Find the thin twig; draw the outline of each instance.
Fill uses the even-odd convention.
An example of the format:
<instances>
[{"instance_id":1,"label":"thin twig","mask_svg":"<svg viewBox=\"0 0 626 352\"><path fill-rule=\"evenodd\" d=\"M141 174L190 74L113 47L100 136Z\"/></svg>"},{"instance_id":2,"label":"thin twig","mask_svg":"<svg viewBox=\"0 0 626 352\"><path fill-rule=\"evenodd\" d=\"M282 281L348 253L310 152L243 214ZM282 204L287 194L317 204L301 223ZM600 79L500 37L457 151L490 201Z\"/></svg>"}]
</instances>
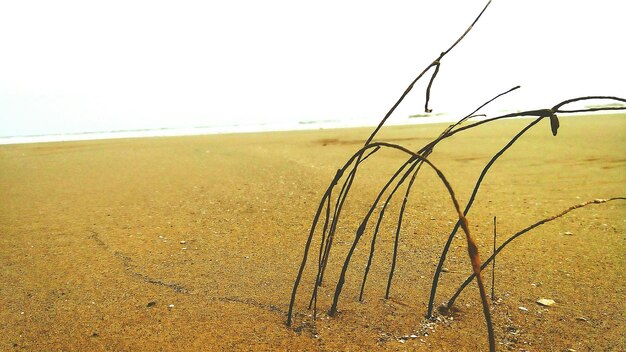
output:
<instances>
[{"instance_id":1,"label":"thin twig","mask_svg":"<svg viewBox=\"0 0 626 352\"><path fill-rule=\"evenodd\" d=\"M323 196L321 200L313 220L304 250L302 261L298 271L292 292L287 316L286 325L291 326L293 314L293 309L298 289L307 260L310 247L319 219L325 204L333 189L341 178L346 169L358 158L360 161L364 152L368 149L363 148L349 159L342 168L339 169ZM381 148L376 145L372 146L373 150L370 155L379 150Z\"/></svg>"},{"instance_id":2,"label":"thin twig","mask_svg":"<svg viewBox=\"0 0 626 352\"><path fill-rule=\"evenodd\" d=\"M344 182L341 189L340 194L336 201L332 220L328 234L328 239L324 248L324 253L320 252L321 258L321 264L319 268L318 279L318 286L322 284L326 266L329 256L337 226L344 203L351 183L357 170L356 165L350 172L348 177ZM358 157L355 164L359 164L363 162L372 155L378 151L381 147L376 147L362 158ZM327 215L327 221L329 215Z\"/></svg>"},{"instance_id":3,"label":"thin twig","mask_svg":"<svg viewBox=\"0 0 626 352\"><path fill-rule=\"evenodd\" d=\"M493 255L483 262L481 268L481 272L491 261L495 261L496 256L509 244L514 240L524 234L544 224L560 218L572 211L581 208L594 204L601 204L612 201L619 200L626 200L626 197L614 197L606 199L596 199L572 206L557 214L541 220L519 231L510 237L496 249ZM472 273L456 291L447 304L448 308L452 306L460 294L465 288L476 276Z\"/></svg>"},{"instance_id":4,"label":"thin twig","mask_svg":"<svg viewBox=\"0 0 626 352\"><path fill-rule=\"evenodd\" d=\"M498 217L494 216L493 223L494 227L493 228L493 252L492 257L494 258L492 262L492 280L491 291L491 295L492 303L495 299L495 266L496 262L495 257L496 246L497 232L497 218Z\"/></svg>"},{"instance_id":5,"label":"thin twig","mask_svg":"<svg viewBox=\"0 0 626 352\"><path fill-rule=\"evenodd\" d=\"M544 118L543 116L534 120L509 141L501 150L496 153L483 169L476 183L472 193L464 211L464 215L467 216L471 208L481 184L488 171L501 155L502 155L525 133ZM432 283L427 313L427 317L431 319L433 310L435 297L439 279L448 252L453 239L461 224L457 222L454 228L449 236L440 256L439 262L433 277L433 283Z\"/></svg>"},{"instance_id":6,"label":"thin twig","mask_svg":"<svg viewBox=\"0 0 626 352\"><path fill-rule=\"evenodd\" d=\"M414 164L405 173L395 187L390 193L382 208L373 236L370 248L370 253L364 275L358 300L362 301L365 285L374 253L377 236L381 222L387 207L391 199L410 173L414 172L406 191L396 230L396 238L394 242L394 254L392 258L392 264L389 276L385 298L389 298L390 289L394 271L397 253L398 233L402 225L402 215L404 211L408 197L420 168L421 160L412 157L399 168L404 169L410 163ZM437 143L450 136L449 132L457 126L470 119L477 116L476 113L485 106L497 99L511 92L520 88L520 86L516 86L490 99L454 124L449 126L441 133L439 137L419 150L417 153L426 157L432 152ZM381 195L394 180L397 175L397 172L388 182L380 193ZM371 211L377 207L378 203L374 202L371 207Z\"/></svg>"},{"instance_id":7,"label":"thin twig","mask_svg":"<svg viewBox=\"0 0 626 352\"><path fill-rule=\"evenodd\" d=\"M468 247L468 252L473 270L476 274L478 284L485 318L487 326L489 338L490 351L495 351L495 340L487 298L483 282L480 273L481 263L478 248L469 230L468 222L460 208L452 187L444 175L432 162L420 155L416 154L401 146L395 144L382 142L376 142L369 145L375 145L384 146L400 150L406 153L411 154L416 158L429 165L436 173L447 189L459 218L459 222L466 236ZM339 298L345 281L345 276L352 256L359 241L365 230L365 222L362 222L357 231L352 245L345 259L337 285L331 307L328 313L331 316L336 315Z\"/></svg>"},{"instance_id":8,"label":"thin twig","mask_svg":"<svg viewBox=\"0 0 626 352\"><path fill-rule=\"evenodd\" d=\"M481 17L491 2L491 0L489 0L486 4L482 10L472 23L466 30L448 49L443 52L416 77L409 85L404 92L396 102L387 113L378 125L371 134L367 140L365 144L369 144L388 119L412 89L416 83L430 68L440 64L442 58L452 50L455 46L459 44L466 35L470 32L473 27Z\"/></svg>"},{"instance_id":9,"label":"thin twig","mask_svg":"<svg viewBox=\"0 0 626 352\"><path fill-rule=\"evenodd\" d=\"M530 110L521 112L507 114L473 123L469 125L463 126L449 132L447 137L467 129L474 128L483 124L502 119L526 116L537 116L539 117L514 137L503 149L499 151L485 167L478 180L466 208L465 215L470 210L476 194L485 175L494 162L524 133L533 125L537 123L545 117L552 117L556 112L567 113L567 111L559 110L561 106L574 102L585 100L600 99L606 99L618 101L626 101L626 99L609 96L586 96L565 100L549 109ZM441 255L440 260L433 278L433 283L431 287L431 292L427 312L427 317L431 318L434 306L434 301L436 293L439 277L453 238L458 230L459 224L457 223L448 238ZM555 134L554 126L552 126L552 132Z\"/></svg>"},{"instance_id":10,"label":"thin twig","mask_svg":"<svg viewBox=\"0 0 626 352\"><path fill-rule=\"evenodd\" d=\"M430 100L430 94L432 86L433 83L439 71L440 67L440 63L437 59L435 66L435 69L433 75L432 75L427 87L426 91L425 108L424 106L425 112L426 113L431 113L433 109L429 109L428 105Z\"/></svg>"}]
</instances>

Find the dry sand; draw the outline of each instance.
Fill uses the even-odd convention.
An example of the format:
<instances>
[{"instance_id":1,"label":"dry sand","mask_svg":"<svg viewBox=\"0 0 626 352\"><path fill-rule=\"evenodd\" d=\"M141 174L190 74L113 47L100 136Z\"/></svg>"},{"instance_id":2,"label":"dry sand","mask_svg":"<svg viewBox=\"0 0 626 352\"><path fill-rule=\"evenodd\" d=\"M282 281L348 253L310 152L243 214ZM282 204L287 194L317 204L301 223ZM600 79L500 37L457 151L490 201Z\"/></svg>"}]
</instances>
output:
<instances>
[{"instance_id":1,"label":"dry sand","mask_svg":"<svg viewBox=\"0 0 626 352\"><path fill-rule=\"evenodd\" d=\"M383 227L363 303L356 301L370 234L365 236L351 264L337 317L326 317L339 269L360 220L382 183L407 157L396 152L382 151L364 163L346 205L319 303L320 318L313 324L307 309L315 267L308 265L299 293L293 330L285 327L286 309L314 212L336 170L360 147L372 129L333 130L31 144L0 146L0 350L112 350L416 350L487 350L486 330L475 283L460 296L451 314L428 326L423 319L436 260L456 217L449 199L432 171L425 170L410 198L401 237L398 263L390 300L383 299L393 244L393 231L399 200L390 210ZM580 208L517 239L497 257L495 292L500 302L491 306L499 350L560 351L623 351L626 347L625 261L626 245L626 201L617 201ZM547 120L534 128L496 163L484 182L468 219L484 258L492 250L492 216L498 216L499 242L525 226L587 200L626 195L626 115L562 118L558 137L552 137ZM498 123L456 136L439 145L430 159L445 172L464 205L483 166L529 119ZM436 302L446 301L471 270L463 237L453 243ZM445 125L387 127L378 138L418 149L439 133ZM553 307L542 307L534 302L541 297L555 300ZM490 268L483 273L490 289ZM401 336L420 335L400 343Z\"/></svg>"}]
</instances>

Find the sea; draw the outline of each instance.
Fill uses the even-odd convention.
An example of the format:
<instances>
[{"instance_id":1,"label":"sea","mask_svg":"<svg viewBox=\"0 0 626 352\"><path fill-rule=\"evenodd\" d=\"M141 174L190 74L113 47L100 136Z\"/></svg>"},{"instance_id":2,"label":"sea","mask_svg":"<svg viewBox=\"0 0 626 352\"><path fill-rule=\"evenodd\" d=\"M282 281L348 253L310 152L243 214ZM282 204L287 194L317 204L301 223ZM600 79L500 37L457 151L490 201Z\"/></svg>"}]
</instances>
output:
<instances>
[{"instance_id":1,"label":"sea","mask_svg":"<svg viewBox=\"0 0 626 352\"><path fill-rule=\"evenodd\" d=\"M380 120L354 119L328 119L320 120L289 122L251 122L189 127L173 127L142 129L99 131L95 131L75 133L10 136L0 136L0 145L13 144L53 142L91 140L152 137L184 136L241 133L310 130L363 127L376 127ZM393 117L387 121L386 125L400 125L423 124L452 122L456 116L444 114L437 114L432 116L417 116L401 118Z\"/></svg>"},{"instance_id":2,"label":"sea","mask_svg":"<svg viewBox=\"0 0 626 352\"><path fill-rule=\"evenodd\" d=\"M0 136L0 145L15 144L73 141L109 139L155 137L207 135L218 134L243 133L331 129L362 127L376 127L381 120L375 119L328 119L324 120L277 122L251 122L189 127L172 127L143 129L96 131L74 133L15 136ZM402 117L393 116L386 122L385 126L402 125L412 125L442 123L452 123L460 119L461 114L441 113L434 114L421 114ZM611 114L611 111L584 113L584 115L605 114ZM476 116L473 121L484 119L486 117ZM498 115L508 113L513 111L499 111Z\"/></svg>"}]
</instances>

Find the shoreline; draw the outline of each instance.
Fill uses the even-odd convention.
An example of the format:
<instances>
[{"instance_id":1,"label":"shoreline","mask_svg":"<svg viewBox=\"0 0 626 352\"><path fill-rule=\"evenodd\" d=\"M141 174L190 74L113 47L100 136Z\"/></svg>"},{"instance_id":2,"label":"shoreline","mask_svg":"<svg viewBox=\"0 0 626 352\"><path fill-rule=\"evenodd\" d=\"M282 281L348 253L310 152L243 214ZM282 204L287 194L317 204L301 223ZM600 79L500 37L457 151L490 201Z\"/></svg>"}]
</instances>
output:
<instances>
[{"instance_id":1,"label":"shoreline","mask_svg":"<svg viewBox=\"0 0 626 352\"><path fill-rule=\"evenodd\" d=\"M108 131L98 132L81 132L61 134L16 136L10 136L0 137L0 145L6 145L79 141L161 137L203 136L227 134L252 133L326 130L360 128L375 128L378 122L365 122L358 120L324 120L322 121L309 121L292 124L278 123L270 123L197 127L181 127ZM401 120L388 120L385 126L423 125L449 124L458 121L458 117L454 115L456 119L447 114L439 115L435 114L430 117L407 117ZM624 114L624 112L600 111L589 113L562 114L563 117L616 115ZM523 119L534 118L522 116L511 119ZM479 121L485 118L473 118L473 121Z\"/></svg>"}]
</instances>

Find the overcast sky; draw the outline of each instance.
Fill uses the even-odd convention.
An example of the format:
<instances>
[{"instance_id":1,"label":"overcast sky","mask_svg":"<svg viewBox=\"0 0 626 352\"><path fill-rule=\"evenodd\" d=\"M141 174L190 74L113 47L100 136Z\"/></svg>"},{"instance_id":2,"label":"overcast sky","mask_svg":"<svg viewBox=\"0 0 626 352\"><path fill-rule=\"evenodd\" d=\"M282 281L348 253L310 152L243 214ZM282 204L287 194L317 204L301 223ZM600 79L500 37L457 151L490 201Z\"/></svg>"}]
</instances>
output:
<instances>
[{"instance_id":1,"label":"overcast sky","mask_svg":"<svg viewBox=\"0 0 626 352\"><path fill-rule=\"evenodd\" d=\"M0 2L0 136L44 134L144 128L210 126L217 124L351 118L367 119L381 118L418 72L455 41L484 6L485 0L389 1L251 1L37 1L22 0ZM523 89L501 100L493 109L546 108L564 99L582 95L626 95L626 2L622 0L570 1L529 0L494 0L474 30L443 60L430 105L437 112L466 112L498 93L519 84ZM399 117L423 112L425 79L397 112Z\"/></svg>"}]
</instances>

